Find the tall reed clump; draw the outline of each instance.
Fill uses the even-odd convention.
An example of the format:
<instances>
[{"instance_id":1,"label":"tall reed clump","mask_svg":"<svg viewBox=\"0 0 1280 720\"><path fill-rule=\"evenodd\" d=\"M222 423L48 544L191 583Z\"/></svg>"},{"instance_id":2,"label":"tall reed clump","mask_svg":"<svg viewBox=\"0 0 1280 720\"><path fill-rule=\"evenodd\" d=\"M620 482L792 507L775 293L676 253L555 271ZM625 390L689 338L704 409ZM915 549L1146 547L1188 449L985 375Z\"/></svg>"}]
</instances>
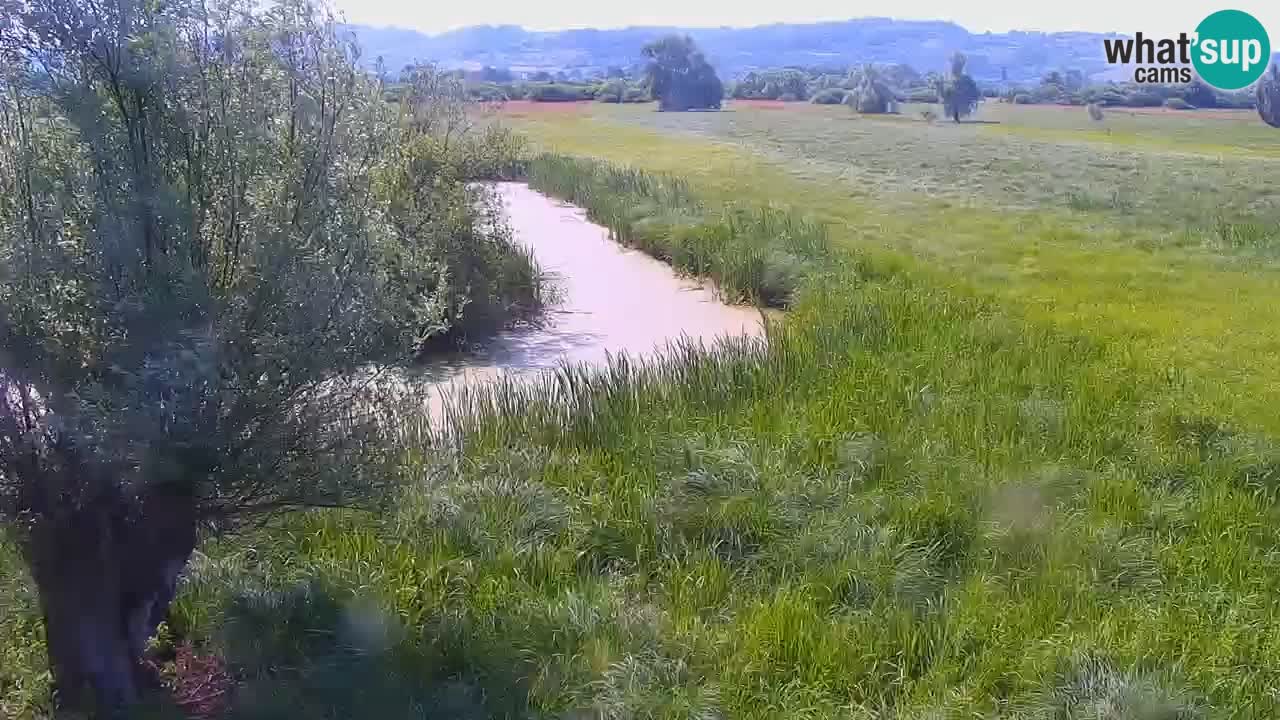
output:
<instances>
[{"instance_id":1,"label":"tall reed clump","mask_svg":"<svg viewBox=\"0 0 1280 720\"><path fill-rule=\"evenodd\" d=\"M592 220L606 226L617 241L645 252L689 274L712 279L727 300L778 308L787 306L803 278L827 264L831 255L825 226L793 212L769 207L726 206L712 209L697 199L682 179L590 160L557 155L542 155L529 162L528 175L530 186L584 208Z\"/></svg>"}]
</instances>

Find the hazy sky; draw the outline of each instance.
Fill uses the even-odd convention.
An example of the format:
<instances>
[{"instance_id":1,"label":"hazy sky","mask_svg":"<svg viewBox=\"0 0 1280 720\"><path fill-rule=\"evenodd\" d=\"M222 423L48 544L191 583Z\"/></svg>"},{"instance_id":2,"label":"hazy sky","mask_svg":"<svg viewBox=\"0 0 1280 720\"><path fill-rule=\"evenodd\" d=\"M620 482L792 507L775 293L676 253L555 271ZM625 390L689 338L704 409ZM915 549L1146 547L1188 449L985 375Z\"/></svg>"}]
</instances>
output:
<instances>
[{"instance_id":1,"label":"hazy sky","mask_svg":"<svg viewBox=\"0 0 1280 720\"><path fill-rule=\"evenodd\" d=\"M847 0L528 0L484 0L477 2L450 0L335 0L350 22L413 28L432 33L473 24L514 24L536 29L556 29L576 27L618 27L630 25L744 26L781 22L805 22L871 16L885 16L908 19L942 19L954 21L973 31L1042 30L1084 30L1173 34L1182 30L1191 31L1205 15L1220 9L1233 8L1250 12L1266 26L1275 46L1280 43L1280 0L1225 0L1225 4L1176 0L1165 2L1118 0L881 0L854 2Z\"/></svg>"}]
</instances>

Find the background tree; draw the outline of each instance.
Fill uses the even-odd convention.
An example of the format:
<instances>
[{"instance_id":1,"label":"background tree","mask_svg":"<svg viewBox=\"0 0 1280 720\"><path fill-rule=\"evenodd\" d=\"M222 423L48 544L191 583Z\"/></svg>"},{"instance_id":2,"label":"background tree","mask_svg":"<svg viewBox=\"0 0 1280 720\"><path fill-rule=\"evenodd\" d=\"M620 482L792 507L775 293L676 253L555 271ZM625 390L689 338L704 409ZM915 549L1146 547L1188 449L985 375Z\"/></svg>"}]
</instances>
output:
<instances>
[{"instance_id":1,"label":"background tree","mask_svg":"<svg viewBox=\"0 0 1280 720\"><path fill-rule=\"evenodd\" d=\"M957 123L964 117L969 116L975 111L981 95L975 81L965 71L967 59L962 53L956 52L951 59L949 75L941 81L938 93L943 105L945 115L952 118Z\"/></svg>"},{"instance_id":2,"label":"background tree","mask_svg":"<svg viewBox=\"0 0 1280 720\"><path fill-rule=\"evenodd\" d=\"M64 707L112 712L137 699L142 649L168 610L178 578L202 532L226 531L291 508L372 503L395 451L386 414L396 409L378 393L383 369L412 353L472 300L455 278L483 285L484 267L502 247L492 202L466 182L467 147L457 112L440 112L428 78L416 78L399 106L385 102L379 80L356 69L358 54L329 14L302 0L285 0L264 10L247 0L149 2L145 0L30 0L1 7L0 48L6 55L0 86L0 512L1 529L14 535L38 590L57 699ZM447 257L466 246L460 263Z\"/></svg>"},{"instance_id":3,"label":"background tree","mask_svg":"<svg viewBox=\"0 0 1280 720\"><path fill-rule=\"evenodd\" d=\"M860 87L849 95L851 102L859 113L868 114L881 114L894 111L896 104L896 96L886 83L881 78L878 69L871 65L867 65L862 69Z\"/></svg>"},{"instance_id":4,"label":"background tree","mask_svg":"<svg viewBox=\"0 0 1280 720\"><path fill-rule=\"evenodd\" d=\"M658 100L660 110L718 109L721 105L723 96L723 85L715 72L689 36L671 35L657 40L645 46L642 52L649 61L646 71L647 82L651 95Z\"/></svg>"},{"instance_id":5,"label":"background tree","mask_svg":"<svg viewBox=\"0 0 1280 720\"><path fill-rule=\"evenodd\" d=\"M1273 63L1258 81L1255 92L1257 109L1262 120L1270 126L1280 128L1280 63Z\"/></svg>"},{"instance_id":6,"label":"background tree","mask_svg":"<svg viewBox=\"0 0 1280 720\"><path fill-rule=\"evenodd\" d=\"M1205 83L1197 76L1187 87L1182 95L1182 99L1191 105L1197 108L1211 108L1216 107L1217 103L1216 95L1212 88Z\"/></svg>"}]
</instances>

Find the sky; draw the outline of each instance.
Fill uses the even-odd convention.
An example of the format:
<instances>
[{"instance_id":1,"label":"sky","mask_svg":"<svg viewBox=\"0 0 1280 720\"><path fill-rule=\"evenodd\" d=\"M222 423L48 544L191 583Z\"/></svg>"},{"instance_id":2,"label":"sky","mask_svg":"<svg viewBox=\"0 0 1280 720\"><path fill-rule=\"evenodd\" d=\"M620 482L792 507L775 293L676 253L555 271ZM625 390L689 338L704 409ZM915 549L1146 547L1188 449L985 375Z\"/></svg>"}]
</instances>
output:
<instances>
[{"instance_id":1,"label":"sky","mask_svg":"<svg viewBox=\"0 0 1280 720\"><path fill-rule=\"evenodd\" d=\"M430 0L334 0L350 22L408 28L433 33L470 25L497 24L522 25L530 29L613 28L631 25L747 26L781 22L810 22L872 16L953 21L974 32L1020 30L1064 31L1073 30L1170 35L1192 30L1205 16L1217 10L1232 8L1252 13L1268 30L1273 46L1280 46L1280 0L1226 0L1227 5L1204 2L1144 0L968 0L881 0L854 2L847 0L567 0L489 0L485 2L441 2Z\"/></svg>"}]
</instances>

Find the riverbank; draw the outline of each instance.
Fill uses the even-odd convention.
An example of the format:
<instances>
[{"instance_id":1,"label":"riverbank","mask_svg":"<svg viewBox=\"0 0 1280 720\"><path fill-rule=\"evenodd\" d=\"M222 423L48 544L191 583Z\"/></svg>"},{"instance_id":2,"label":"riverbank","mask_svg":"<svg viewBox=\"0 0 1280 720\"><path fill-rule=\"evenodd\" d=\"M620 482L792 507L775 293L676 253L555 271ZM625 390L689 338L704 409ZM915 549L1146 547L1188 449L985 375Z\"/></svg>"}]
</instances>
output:
<instances>
[{"instance_id":1,"label":"riverbank","mask_svg":"<svg viewBox=\"0 0 1280 720\"><path fill-rule=\"evenodd\" d=\"M606 366L611 357L627 354L633 362L641 362L677 343L712 345L725 338L762 336L764 316L752 307L726 305L719 290L704 280L676 274L670 266L615 241L608 230L589 221L584 210L547 197L522 183L503 182L492 185L513 240L540 270L548 299L536 321L501 331L494 336L450 356L429 358L409 375L425 396L433 419L443 422L451 413L445 409L452 399L470 395L469 388L504 381L519 382L566 364L593 368Z\"/></svg>"},{"instance_id":2,"label":"riverbank","mask_svg":"<svg viewBox=\"0 0 1280 720\"><path fill-rule=\"evenodd\" d=\"M1266 441L1212 419L1179 412L1167 383L1097 340L1046 326L994 304L854 255L840 255L798 285L767 342L729 341L712 347L681 345L643 365L617 358L598 371L563 369L532 382L477 390L459 423L463 455L411 447L402 468L403 489L380 515L322 511L293 517L269 532L206 548L186 576L173 629L236 669L238 712L246 718L400 716L428 706L464 718L545 716L795 718L966 716L1085 717L1105 709L1116 717L1266 717L1273 714L1280 615L1266 599L1280 587L1274 555L1274 453Z\"/></svg>"},{"instance_id":3,"label":"riverbank","mask_svg":"<svg viewBox=\"0 0 1280 720\"><path fill-rule=\"evenodd\" d=\"M372 695L389 713L416 703L452 703L460 717L595 712L607 716L771 718L996 713L1017 717L1071 717L1110 707L1122 718L1153 709L1170 717L1231 716L1235 707L1271 714L1272 656L1280 618L1265 598L1280 582L1270 561L1275 517L1266 442L1162 403L1168 386L1090 338L1054 330L993 305L894 271L850 261L803 282L768 342L680 348L642 367L618 359L599 372L561 370L536 383L486 389L469 405L462 458L421 450L406 467L407 490L382 519L323 512L296 519L251 554L229 546L197 564L180 603L179 623L295 708L321 698L352 709ZM336 639L289 656L303 627L344 633L352 607L369 615L380 650L347 656ZM279 628L269 652L245 657L225 628Z\"/></svg>"}]
</instances>

